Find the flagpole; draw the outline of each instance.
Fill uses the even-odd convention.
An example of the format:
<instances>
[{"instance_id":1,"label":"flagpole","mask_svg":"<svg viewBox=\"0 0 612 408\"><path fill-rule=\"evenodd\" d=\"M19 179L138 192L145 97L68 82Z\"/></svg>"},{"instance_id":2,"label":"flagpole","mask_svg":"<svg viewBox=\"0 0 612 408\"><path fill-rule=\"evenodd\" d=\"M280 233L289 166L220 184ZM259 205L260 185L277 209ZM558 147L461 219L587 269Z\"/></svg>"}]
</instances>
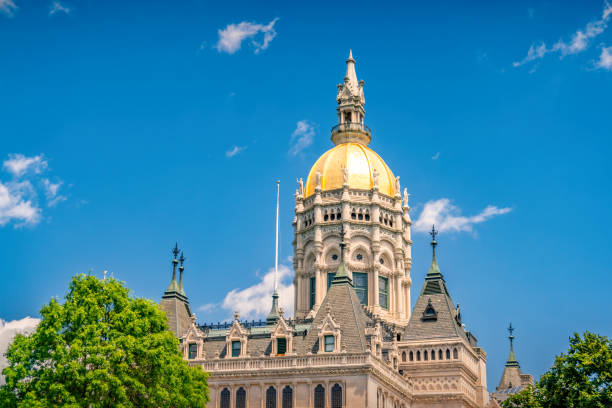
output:
<instances>
[{"instance_id":1,"label":"flagpole","mask_svg":"<svg viewBox=\"0 0 612 408\"><path fill-rule=\"evenodd\" d=\"M276 212L276 229L275 252L275 265L274 274L275 272L274 279L274 288L275 294L277 291L278 267L278 251L279 217L279 198L280 180L277 180L277 189Z\"/></svg>"}]
</instances>

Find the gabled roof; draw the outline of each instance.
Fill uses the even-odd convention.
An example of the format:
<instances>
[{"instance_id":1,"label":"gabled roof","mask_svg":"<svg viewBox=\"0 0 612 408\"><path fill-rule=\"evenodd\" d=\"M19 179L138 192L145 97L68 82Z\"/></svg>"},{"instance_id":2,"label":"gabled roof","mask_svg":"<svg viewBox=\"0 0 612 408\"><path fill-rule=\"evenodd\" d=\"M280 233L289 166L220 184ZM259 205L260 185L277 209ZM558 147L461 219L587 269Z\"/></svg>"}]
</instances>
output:
<instances>
[{"instance_id":1,"label":"gabled roof","mask_svg":"<svg viewBox=\"0 0 612 408\"><path fill-rule=\"evenodd\" d=\"M434 239L432 242L433 252L432 263L426 276L425 281L412 313L411 317L402 337L402 339L410 340L423 339L446 338L458 337L468 341L466 333L462 326L459 311L454 305L449 293L446 283L438 265L435 252L436 243L434 230Z\"/></svg>"},{"instance_id":2,"label":"gabled roof","mask_svg":"<svg viewBox=\"0 0 612 408\"><path fill-rule=\"evenodd\" d=\"M352 280L347 272L346 266L343 259L337 272L317 313L303 343L301 353L317 353L319 348L318 341L318 327L322 326L327 315L329 313L334 321L339 323L341 332L341 347L348 352L364 352L368 350L368 346L365 335L365 327L373 321L365 313L352 284Z\"/></svg>"}]
</instances>

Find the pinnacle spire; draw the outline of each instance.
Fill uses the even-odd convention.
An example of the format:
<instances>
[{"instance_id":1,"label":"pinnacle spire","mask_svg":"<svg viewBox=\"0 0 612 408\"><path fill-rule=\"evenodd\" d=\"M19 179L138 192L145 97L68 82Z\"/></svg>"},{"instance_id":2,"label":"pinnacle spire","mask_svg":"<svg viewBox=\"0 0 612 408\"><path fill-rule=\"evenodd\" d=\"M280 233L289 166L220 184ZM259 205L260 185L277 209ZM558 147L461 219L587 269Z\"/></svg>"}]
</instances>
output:
<instances>
[{"instance_id":1,"label":"pinnacle spire","mask_svg":"<svg viewBox=\"0 0 612 408\"><path fill-rule=\"evenodd\" d=\"M176 280L176 273L177 265L179 261L177 260L177 256L179 252L178 243L175 243L175 247L172 251L173 256L174 255L172 260L173 268L172 278L169 286L166 292L177 292L179 291L179 287Z\"/></svg>"},{"instance_id":2,"label":"pinnacle spire","mask_svg":"<svg viewBox=\"0 0 612 408\"><path fill-rule=\"evenodd\" d=\"M506 366L519 366L519 364L516 358L513 348L513 341L515 337L513 336L513 332L516 328L513 328L511 322L508 328L510 344L510 350L507 362L506 361Z\"/></svg>"},{"instance_id":3,"label":"pinnacle spire","mask_svg":"<svg viewBox=\"0 0 612 408\"><path fill-rule=\"evenodd\" d=\"M352 55L352 50L350 50L348 59L346 60L347 68L345 77L344 81L349 84L352 90L357 90L358 84L355 68L355 61Z\"/></svg>"},{"instance_id":4,"label":"pinnacle spire","mask_svg":"<svg viewBox=\"0 0 612 408\"><path fill-rule=\"evenodd\" d=\"M181 295L186 296L183 285L183 281L184 263L185 260L184 255L182 250L181 253L179 260L180 264L179 271L180 272L178 286L178 290Z\"/></svg>"},{"instance_id":5,"label":"pinnacle spire","mask_svg":"<svg viewBox=\"0 0 612 408\"><path fill-rule=\"evenodd\" d=\"M432 225L432 229L430 233L429 233L432 237L431 245L432 247L432 262L427 275L426 279L432 279L443 278L438 265L436 257L436 248L437 244L436 237L438 235L438 231L435 229L435 225Z\"/></svg>"},{"instance_id":6,"label":"pinnacle spire","mask_svg":"<svg viewBox=\"0 0 612 408\"><path fill-rule=\"evenodd\" d=\"M340 247L340 264L332 282L332 285L336 284L347 283L352 286L353 285L352 280L348 273L348 269L345 262L345 248L346 246L344 225L342 225L340 234L341 238Z\"/></svg>"},{"instance_id":7,"label":"pinnacle spire","mask_svg":"<svg viewBox=\"0 0 612 408\"><path fill-rule=\"evenodd\" d=\"M364 124L364 120L365 110L364 109L365 101L363 89L364 81L358 81L355 68L355 60L350 49L349 55L346 61L346 71L343 82L337 86L337 104L338 124L332 130L332 140L335 145L348 142L360 143L367 145L371 139L371 132Z\"/></svg>"},{"instance_id":8,"label":"pinnacle spire","mask_svg":"<svg viewBox=\"0 0 612 408\"><path fill-rule=\"evenodd\" d=\"M278 281L278 239L279 217L279 198L280 180L276 182L277 186L276 209L276 227L275 250L275 258L274 281L274 291L272 297L272 306L269 314L266 319L268 324L273 324L280 319L280 314L278 306L278 299L279 297L277 289Z\"/></svg>"}]
</instances>

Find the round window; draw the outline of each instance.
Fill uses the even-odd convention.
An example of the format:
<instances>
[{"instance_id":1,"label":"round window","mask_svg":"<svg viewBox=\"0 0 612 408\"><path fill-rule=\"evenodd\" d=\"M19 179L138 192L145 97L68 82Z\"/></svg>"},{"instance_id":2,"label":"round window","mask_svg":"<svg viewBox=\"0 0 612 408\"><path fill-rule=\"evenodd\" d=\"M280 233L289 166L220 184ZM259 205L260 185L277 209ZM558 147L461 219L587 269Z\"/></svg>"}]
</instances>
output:
<instances>
[{"instance_id":1,"label":"round window","mask_svg":"<svg viewBox=\"0 0 612 408\"><path fill-rule=\"evenodd\" d=\"M379 260L380 264L384 264L384 259L381 257Z\"/></svg>"},{"instance_id":2,"label":"round window","mask_svg":"<svg viewBox=\"0 0 612 408\"><path fill-rule=\"evenodd\" d=\"M360 261L363 260L363 255L361 254L357 254L356 257L356 259Z\"/></svg>"},{"instance_id":3,"label":"round window","mask_svg":"<svg viewBox=\"0 0 612 408\"><path fill-rule=\"evenodd\" d=\"M333 254L331 258L333 259L331 260L335 260L334 261L338 259L338 255L337 254Z\"/></svg>"}]
</instances>

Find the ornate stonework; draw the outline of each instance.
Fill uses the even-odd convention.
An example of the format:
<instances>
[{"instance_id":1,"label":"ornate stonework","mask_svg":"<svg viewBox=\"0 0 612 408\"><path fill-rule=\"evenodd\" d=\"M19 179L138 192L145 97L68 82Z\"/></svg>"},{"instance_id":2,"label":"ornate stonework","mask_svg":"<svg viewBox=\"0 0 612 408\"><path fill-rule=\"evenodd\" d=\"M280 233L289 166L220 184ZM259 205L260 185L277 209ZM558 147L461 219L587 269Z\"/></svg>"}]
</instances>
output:
<instances>
[{"instance_id":1,"label":"ornate stonework","mask_svg":"<svg viewBox=\"0 0 612 408\"><path fill-rule=\"evenodd\" d=\"M475 336L464 329L458 305L454 305L435 256L435 229L433 235L434 258L412 313L410 309L411 259L410 217L407 191L401 194L400 181L378 155L367 146L371 139L371 131L363 124L365 100L362 81L357 82L354 57L350 54L344 83L338 86L338 125L332 129L332 141L336 145L315 163L306 182L298 180L294 221L295 314L287 319L277 307L278 295L274 291L272 311L265 321L255 322L241 321L237 313L231 323L198 325L190 313L187 298L181 284L176 283L176 251L172 282L160 303L180 341L185 358L193 365L199 365L209 373L210 408L291 408L295 407L326 408L370 407L374 408L467 407L477 408L492 406L486 388L486 353L479 347Z\"/></svg>"}]
</instances>

